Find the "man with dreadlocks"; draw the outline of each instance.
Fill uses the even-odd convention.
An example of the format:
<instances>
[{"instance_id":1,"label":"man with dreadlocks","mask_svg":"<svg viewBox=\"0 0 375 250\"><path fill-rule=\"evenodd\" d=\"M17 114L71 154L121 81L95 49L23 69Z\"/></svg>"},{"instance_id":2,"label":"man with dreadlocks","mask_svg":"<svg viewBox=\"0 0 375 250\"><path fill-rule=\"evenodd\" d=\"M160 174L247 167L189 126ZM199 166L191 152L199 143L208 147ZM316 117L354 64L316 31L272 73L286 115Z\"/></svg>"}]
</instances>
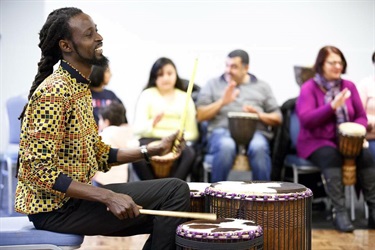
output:
<instances>
[{"instance_id":1,"label":"man with dreadlocks","mask_svg":"<svg viewBox=\"0 0 375 250\"><path fill-rule=\"evenodd\" d=\"M189 189L185 182L175 179L167 179L107 185L102 188L92 186L90 180L98 170L106 172L114 165L140 160L150 156L167 154L171 149L177 133L163 139L159 146L128 149L113 149L103 143L98 135L92 110L88 76L90 75L92 65L104 65L107 60L102 54L102 38L91 18L77 8L61 8L50 13L40 32L41 59L38 65L38 72L30 90L29 101L21 115L22 120L18 180L15 205L16 212L27 214L37 229L41 229L65 233L88 235L127 236L137 234L151 234L143 249L174 249L175 228L184 220L170 217L140 215L139 206L149 209L162 210L189 211ZM53 73L53 67L59 60L61 65Z\"/></svg>"}]
</instances>

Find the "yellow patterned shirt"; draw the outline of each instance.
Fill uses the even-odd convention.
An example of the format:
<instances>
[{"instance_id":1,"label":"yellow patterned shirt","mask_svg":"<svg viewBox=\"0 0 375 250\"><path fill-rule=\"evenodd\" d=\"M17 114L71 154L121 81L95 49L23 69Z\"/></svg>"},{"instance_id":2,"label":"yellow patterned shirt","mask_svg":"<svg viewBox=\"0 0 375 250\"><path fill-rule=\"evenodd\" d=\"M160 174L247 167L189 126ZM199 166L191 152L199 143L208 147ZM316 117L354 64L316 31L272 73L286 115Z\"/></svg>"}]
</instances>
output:
<instances>
[{"instance_id":1,"label":"yellow patterned shirt","mask_svg":"<svg viewBox=\"0 0 375 250\"><path fill-rule=\"evenodd\" d=\"M20 147L20 164L15 203L15 210L20 213L31 214L42 212L48 212L62 207L69 199L63 191L56 190L55 183L63 175L67 176L73 180L84 183L90 183L90 180L98 170L105 172L109 170L110 166L109 161L110 146L103 143L98 135L96 124L93 117L91 94L89 88L89 81L65 61L62 61L58 69L45 79L35 91L28 104L22 124Z\"/></svg>"}]
</instances>

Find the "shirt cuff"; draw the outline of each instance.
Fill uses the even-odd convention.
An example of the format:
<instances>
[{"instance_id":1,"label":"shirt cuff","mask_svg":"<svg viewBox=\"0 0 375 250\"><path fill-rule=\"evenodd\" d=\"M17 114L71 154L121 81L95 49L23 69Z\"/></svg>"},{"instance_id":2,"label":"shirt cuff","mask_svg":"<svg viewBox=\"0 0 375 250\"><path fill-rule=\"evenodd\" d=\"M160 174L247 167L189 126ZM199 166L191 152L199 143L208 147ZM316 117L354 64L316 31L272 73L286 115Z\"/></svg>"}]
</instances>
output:
<instances>
[{"instance_id":1,"label":"shirt cuff","mask_svg":"<svg viewBox=\"0 0 375 250\"><path fill-rule=\"evenodd\" d=\"M117 154L119 149L111 148L110 147L108 162L108 164L115 163L117 162Z\"/></svg>"},{"instance_id":2,"label":"shirt cuff","mask_svg":"<svg viewBox=\"0 0 375 250\"><path fill-rule=\"evenodd\" d=\"M54 186L53 184L53 189L57 191L59 191L63 193L67 193L66 192L72 181L72 179L68 176L65 174L63 174L61 173L56 180Z\"/></svg>"}]
</instances>

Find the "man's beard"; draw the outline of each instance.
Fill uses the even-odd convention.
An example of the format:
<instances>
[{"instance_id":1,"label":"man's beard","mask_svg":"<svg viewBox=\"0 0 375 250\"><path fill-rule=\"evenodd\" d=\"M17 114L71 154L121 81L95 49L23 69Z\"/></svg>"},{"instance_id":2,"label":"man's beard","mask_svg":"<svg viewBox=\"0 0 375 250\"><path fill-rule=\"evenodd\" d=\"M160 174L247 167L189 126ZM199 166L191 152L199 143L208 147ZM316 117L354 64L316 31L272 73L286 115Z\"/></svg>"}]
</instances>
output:
<instances>
[{"instance_id":1,"label":"man's beard","mask_svg":"<svg viewBox=\"0 0 375 250\"><path fill-rule=\"evenodd\" d=\"M96 66L104 66L108 65L109 60L108 59L108 58L103 55L102 56L102 57L98 59L94 57L93 59L85 59L89 63ZM85 58L81 58L83 59Z\"/></svg>"},{"instance_id":2,"label":"man's beard","mask_svg":"<svg viewBox=\"0 0 375 250\"><path fill-rule=\"evenodd\" d=\"M78 47L73 41L73 46L77 54L83 62L87 63L91 65L100 66L104 66L108 65L108 61L109 62L108 58L103 55L99 59L94 56L93 58L87 58L83 57L79 52Z\"/></svg>"}]
</instances>

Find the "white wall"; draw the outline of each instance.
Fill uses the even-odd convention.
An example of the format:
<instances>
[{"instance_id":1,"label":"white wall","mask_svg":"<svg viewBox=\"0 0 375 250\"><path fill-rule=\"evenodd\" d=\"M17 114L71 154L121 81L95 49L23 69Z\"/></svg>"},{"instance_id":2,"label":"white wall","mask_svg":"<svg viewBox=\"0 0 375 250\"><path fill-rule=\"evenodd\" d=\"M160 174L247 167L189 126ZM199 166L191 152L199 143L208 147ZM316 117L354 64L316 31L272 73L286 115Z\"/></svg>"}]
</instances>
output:
<instances>
[{"instance_id":1,"label":"white wall","mask_svg":"<svg viewBox=\"0 0 375 250\"><path fill-rule=\"evenodd\" d=\"M375 71L371 63L371 55L375 49L375 0L361 1L266 1L184 1L180 0L168 1L102 1L44 1L44 17L38 26L33 23L23 22L23 29L34 35L39 31L48 13L54 9L67 6L77 6L92 17L104 39L104 53L110 58L113 77L108 88L115 91L122 100L128 110L130 123L133 120L135 101L147 81L150 68L157 58L163 56L170 57L176 64L181 77L189 78L192 72L194 58L198 57L199 61L196 82L203 86L209 78L220 75L223 71L226 55L233 49L242 48L250 53L250 71L258 77L269 82L280 105L286 100L298 95L298 87L294 80L293 65L312 65L319 49L325 45L335 45L342 50L348 60L348 71L345 78L358 82L361 78ZM40 57L33 56L39 53L36 40L30 34L29 39L19 41L31 47L27 57L19 55L16 60L24 61L24 67L17 69L22 79L22 89L28 90L36 71L36 64ZM14 65L3 66L3 54L1 70L14 71ZM19 7L26 1L13 1L7 5ZM38 10L31 8L27 16L37 16ZM13 25L14 19L5 19L6 25ZM12 13L16 16L20 16L19 11ZM5 84L1 76L1 86ZM33 74L24 74L31 70ZM2 37L2 46L5 41Z\"/></svg>"},{"instance_id":2,"label":"white wall","mask_svg":"<svg viewBox=\"0 0 375 250\"><path fill-rule=\"evenodd\" d=\"M22 94L27 96L32 82L37 72L37 63L40 58L40 52L37 46L39 39L39 32L45 19L44 12L44 1L0 0L0 93L0 152L4 151L8 136L9 130L5 106L5 102L9 97Z\"/></svg>"}]
</instances>

